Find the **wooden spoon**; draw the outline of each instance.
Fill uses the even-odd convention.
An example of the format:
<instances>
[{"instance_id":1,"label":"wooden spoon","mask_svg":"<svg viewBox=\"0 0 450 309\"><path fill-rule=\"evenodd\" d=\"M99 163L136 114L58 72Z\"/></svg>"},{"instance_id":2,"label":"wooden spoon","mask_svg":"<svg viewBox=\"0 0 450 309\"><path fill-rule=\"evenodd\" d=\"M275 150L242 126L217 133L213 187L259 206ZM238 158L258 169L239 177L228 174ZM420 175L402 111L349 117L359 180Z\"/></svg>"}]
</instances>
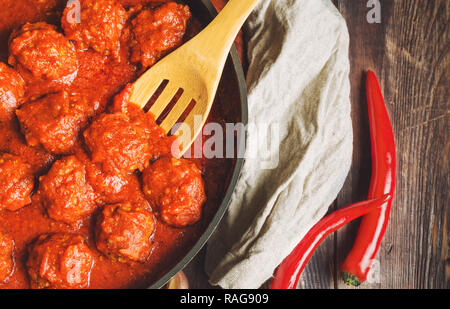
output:
<instances>
[{"instance_id":1,"label":"wooden spoon","mask_svg":"<svg viewBox=\"0 0 450 309\"><path fill-rule=\"evenodd\" d=\"M208 116L214 100L227 57L235 38L243 24L260 0L230 0L217 17L201 32L195 37L179 48L161 60L146 72L134 83L130 101L144 109L151 97L165 85L161 93L149 110L157 120L177 95L182 94L162 122L161 126L166 133L172 132L177 138L180 148L179 153L173 153L175 157L180 157L187 151L202 129ZM182 123L178 126L173 127L188 107L192 109Z\"/></svg>"}]
</instances>

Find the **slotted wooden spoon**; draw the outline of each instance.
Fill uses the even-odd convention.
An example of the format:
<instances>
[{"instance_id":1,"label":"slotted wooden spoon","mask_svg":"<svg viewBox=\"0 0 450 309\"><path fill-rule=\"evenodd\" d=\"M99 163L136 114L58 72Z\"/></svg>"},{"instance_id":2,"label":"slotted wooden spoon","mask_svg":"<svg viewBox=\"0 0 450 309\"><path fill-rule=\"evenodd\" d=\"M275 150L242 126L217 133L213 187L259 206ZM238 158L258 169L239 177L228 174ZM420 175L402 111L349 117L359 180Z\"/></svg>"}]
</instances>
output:
<instances>
[{"instance_id":1,"label":"slotted wooden spoon","mask_svg":"<svg viewBox=\"0 0 450 309\"><path fill-rule=\"evenodd\" d=\"M182 94L162 121L160 125L166 133L172 132L177 138L180 148L180 152L173 155L180 157L187 151L204 126L214 100L227 57L235 38L243 24L260 0L230 0L217 17L201 32L195 37L160 61L147 71L134 83L130 101L144 109L152 96L165 85L165 88L148 111L158 119L168 106L175 98L176 94ZM173 127L188 108L193 108L177 129Z\"/></svg>"}]
</instances>

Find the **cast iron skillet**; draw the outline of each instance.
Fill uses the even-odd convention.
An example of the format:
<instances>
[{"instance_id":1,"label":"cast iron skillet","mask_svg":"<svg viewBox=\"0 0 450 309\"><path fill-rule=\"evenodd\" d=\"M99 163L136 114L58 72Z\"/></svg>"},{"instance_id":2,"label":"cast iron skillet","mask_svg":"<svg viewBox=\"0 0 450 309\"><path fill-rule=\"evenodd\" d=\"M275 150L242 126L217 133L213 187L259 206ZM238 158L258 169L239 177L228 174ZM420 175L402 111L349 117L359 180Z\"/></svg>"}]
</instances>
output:
<instances>
[{"instance_id":1,"label":"cast iron skillet","mask_svg":"<svg viewBox=\"0 0 450 309\"><path fill-rule=\"evenodd\" d=\"M237 158L231 180L225 194L224 198L215 215L202 235L186 255L173 267L169 271L163 275L153 284L148 288L155 289L163 287L169 280L186 266L197 254L202 248L208 240L220 222L229 205L230 199L235 187L242 168L243 158ZM243 70L236 48L232 47L228 61L232 63L233 73L238 85L234 91L239 91L240 103L241 122L247 126L248 119L247 90ZM217 15L217 11L209 0L190 0L189 5L194 16L200 17L209 23ZM245 139L238 139L240 145L236 146L244 148Z\"/></svg>"}]
</instances>

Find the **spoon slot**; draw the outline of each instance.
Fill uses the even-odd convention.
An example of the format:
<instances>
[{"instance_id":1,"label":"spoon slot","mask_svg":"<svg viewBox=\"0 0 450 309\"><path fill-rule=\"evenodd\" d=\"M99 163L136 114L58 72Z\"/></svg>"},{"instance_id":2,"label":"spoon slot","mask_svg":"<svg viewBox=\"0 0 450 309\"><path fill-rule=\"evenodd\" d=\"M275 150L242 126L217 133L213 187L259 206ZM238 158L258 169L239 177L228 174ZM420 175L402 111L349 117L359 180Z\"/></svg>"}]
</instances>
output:
<instances>
[{"instance_id":1,"label":"spoon slot","mask_svg":"<svg viewBox=\"0 0 450 309\"><path fill-rule=\"evenodd\" d=\"M163 92L167 86L170 80L164 79L153 94L147 102L143 109L145 113L146 112L147 113L157 100Z\"/></svg>"},{"instance_id":2,"label":"spoon slot","mask_svg":"<svg viewBox=\"0 0 450 309\"><path fill-rule=\"evenodd\" d=\"M175 104L179 101L184 92L184 89L180 88L179 88L175 95L172 99L168 105L157 119L157 123L159 126L168 115L170 111L174 108Z\"/></svg>"}]
</instances>

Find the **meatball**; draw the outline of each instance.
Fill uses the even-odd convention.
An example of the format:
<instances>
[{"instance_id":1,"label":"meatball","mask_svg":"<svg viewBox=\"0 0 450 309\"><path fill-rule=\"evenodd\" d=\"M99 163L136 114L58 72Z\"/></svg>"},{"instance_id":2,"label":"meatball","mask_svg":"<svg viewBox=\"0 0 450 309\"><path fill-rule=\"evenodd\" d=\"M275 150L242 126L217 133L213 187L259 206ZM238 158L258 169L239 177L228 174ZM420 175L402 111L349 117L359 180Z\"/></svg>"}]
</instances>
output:
<instances>
[{"instance_id":1,"label":"meatball","mask_svg":"<svg viewBox=\"0 0 450 309\"><path fill-rule=\"evenodd\" d=\"M82 97L73 95L69 97L67 92L63 91L55 94L50 94L39 100L32 102L25 103L16 113L27 141L30 146L36 146L41 145L49 152L55 154L66 154L70 152L76 142L82 126L86 123L89 114L85 107L87 104Z\"/></svg>"},{"instance_id":2,"label":"meatball","mask_svg":"<svg viewBox=\"0 0 450 309\"><path fill-rule=\"evenodd\" d=\"M61 24L67 38L76 42L77 46L81 49L85 49L90 47L96 51L105 55L112 55L116 58L118 58L120 47L120 37L128 16L122 5L115 0L81 0L81 8L80 21L74 20L72 13L74 8L70 6L65 9L62 17Z\"/></svg>"},{"instance_id":3,"label":"meatball","mask_svg":"<svg viewBox=\"0 0 450 309\"><path fill-rule=\"evenodd\" d=\"M0 284L6 282L10 277L14 271L14 241L7 235L0 233Z\"/></svg>"},{"instance_id":4,"label":"meatball","mask_svg":"<svg viewBox=\"0 0 450 309\"><path fill-rule=\"evenodd\" d=\"M31 203L30 195L34 186L34 178L31 171L31 166L26 163L18 156L6 153L2 153L0 156L0 210L5 209L13 211L17 210Z\"/></svg>"},{"instance_id":5,"label":"meatball","mask_svg":"<svg viewBox=\"0 0 450 309\"><path fill-rule=\"evenodd\" d=\"M118 203L128 199L131 195L134 197L139 194L140 186L139 178L134 174L116 174L111 175L103 172L94 164L87 166L88 178L94 190L98 196L99 203L105 204Z\"/></svg>"},{"instance_id":6,"label":"meatball","mask_svg":"<svg viewBox=\"0 0 450 309\"><path fill-rule=\"evenodd\" d=\"M50 94L39 100L27 103L20 109L16 111L17 116L21 124L22 131L25 135L27 142L30 146L36 146L41 145L48 151L54 154L64 154L70 152L76 142L77 138L82 126L86 123L88 118L93 112L89 110L88 103L84 98L78 94L73 94L69 95L67 92L63 91L54 94Z\"/></svg>"},{"instance_id":7,"label":"meatball","mask_svg":"<svg viewBox=\"0 0 450 309\"><path fill-rule=\"evenodd\" d=\"M15 121L10 121L4 122L0 121L0 152L5 152L13 154L20 157L24 162L28 163L31 167L33 174L41 174L49 169L54 160L53 156L40 147L32 147L27 145L20 131L19 124Z\"/></svg>"},{"instance_id":8,"label":"meatball","mask_svg":"<svg viewBox=\"0 0 450 309\"><path fill-rule=\"evenodd\" d=\"M129 117L130 121L136 124L142 125L146 127L150 135L149 143L152 159L156 159L162 156L171 154L172 150L172 144L177 140L176 136L168 136L166 132L158 125L154 117L151 113L147 113L141 108L135 104L130 102L130 97L133 90L133 84L128 84L123 91L114 97L113 103L110 107L111 112L116 113L122 113Z\"/></svg>"},{"instance_id":9,"label":"meatball","mask_svg":"<svg viewBox=\"0 0 450 309\"><path fill-rule=\"evenodd\" d=\"M142 170L147 166L151 157L149 144L150 132L147 126L140 122L131 122L129 117L121 113L103 114L93 122L89 128L84 133L85 142L91 154L92 161L95 163L100 163L104 172L111 174L131 173L137 169Z\"/></svg>"},{"instance_id":10,"label":"meatball","mask_svg":"<svg viewBox=\"0 0 450 309\"><path fill-rule=\"evenodd\" d=\"M86 178L86 170L84 165L74 156L69 156L55 162L47 175L40 177L40 184L38 192L49 216L54 219L69 224L74 224L92 213L95 209L96 204L95 201L96 197L92 188Z\"/></svg>"},{"instance_id":11,"label":"meatball","mask_svg":"<svg viewBox=\"0 0 450 309\"><path fill-rule=\"evenodd\" d=\"M40 289L47 288L88 288L90 281L90 273L94 263L94 258L92 252L87 246L82 236L65 233L59 233L57 234L47 234L41 235L33 245L29 247L29 256L26 264L32 287Z\"/></svg>"},{"instance_id":12,"label":"meatball","mask_svg":"<svg viewBox=\"0 0 450 309\"><path fill-rule=\"evenodd\" d=\"M76 155L79 160L85 165L87 178L97 196L97 204L115 204L143 194L140 188L140 182L138 176L134 174L108 174L102 171L99 164L93 163L85 152L81 149L77 149Z\"/></svg>"},{"instance_id":13,"label":"meatball","mask_svg":"<svg viewBox=\"0 0 450 309\"><path fill-rule=\"evenodd\" d=\"M28 23L11 35L9 47L10 51L9 63L20 71L30 72L35 78L53 80L65 79L67 82L71 82L75 77L77 70L77 57L75 49L72 43L60 33L56 32L56 27L42 22L32 24Z\"/></svg>"},{"instance_id":14,"label":"meatball","mask_svg":"<svg viewBox=\"0 0 450 309\"><path fill-rule=\"evenodd\" d=\"M97 249L113 259L116 259L122 262L131 261L145 262L151 252L152 246L151 241L155 228L156 223L152 213L142 206L136 206L128 202L126 203L105 206L97 221L96 228L96 241Z\"/></svg>"},{"instance_id":15,"label":"meatball","mask_svg":"<svg viewBox=\"0 0 450 309\"><path fill-rule=\"evenodd\" d=\"M191 16L189 7L173 2L169 2L153 10L143 10L136 18L132 20L132 25L131 29L132 35L131 48L132 46L131 57L131 62L141 63L143 67L151 66L163 56L180 45L181 45L186 29L187 22Z\"/></svg>"},{"instance_id":16,"label":"meatball","mask_svg":"<svg viewBox=\"0 0 450 309\"><path fill-rule=\"evenodd\" d=\"M195 223L201 219L202 206L206 199L203 179L200 171L195 164L184 159L166 158L162 158L143 171L142 177L144 194L152 203L158 207L162 220L168 224L177 227L184 227Z\"/></svg>"},{"instance_id":17,"label":"meatball","mask_svg":"<svg viewBox=\"0 0 450 309\"><path fill-rule=\"evenodd\" d=\"M13 118L15 109L19 106L20 100L24 97L25 89L24 82L21 76L14 70L2 62L0 62L0 121L4 121Z\"/></svg>"}]
</instances>

